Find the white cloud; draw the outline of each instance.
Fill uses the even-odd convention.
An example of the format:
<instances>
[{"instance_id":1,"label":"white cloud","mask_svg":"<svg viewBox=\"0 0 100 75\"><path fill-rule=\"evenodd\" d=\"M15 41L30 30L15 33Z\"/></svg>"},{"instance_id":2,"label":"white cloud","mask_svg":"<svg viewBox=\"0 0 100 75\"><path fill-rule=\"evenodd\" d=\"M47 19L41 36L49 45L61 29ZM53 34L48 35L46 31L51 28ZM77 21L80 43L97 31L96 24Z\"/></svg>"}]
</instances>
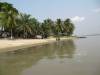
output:
<instances>
[{"instance_id":1,"label":"white cloud","mask_svg":"<svg viewBox=\"0 0 100 75\"><path fill-rule=\"evenodd\" d=\"M85 17L82 17L76 16L70 19L74 22L81 22L85 20Z\"/></svg>"},{"instance_id":2,"label":"white cloud","mask_svg":"<svg viewBox=\"0 0 100 75\"><path fill-rule=\"evenodd\" d=\"M100 8L99 8L92 10L92 11L96 13L100 13Z\"/></svg>"}]
</instances>

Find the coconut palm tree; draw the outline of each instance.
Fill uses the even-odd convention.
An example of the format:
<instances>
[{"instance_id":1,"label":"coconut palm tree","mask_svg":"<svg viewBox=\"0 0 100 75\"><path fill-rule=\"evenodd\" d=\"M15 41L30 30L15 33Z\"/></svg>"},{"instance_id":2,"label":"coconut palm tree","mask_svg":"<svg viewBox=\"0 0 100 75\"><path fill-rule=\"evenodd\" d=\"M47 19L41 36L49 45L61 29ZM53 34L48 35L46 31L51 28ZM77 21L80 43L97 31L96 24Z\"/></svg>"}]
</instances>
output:
<instances>
[{"instance_id":1,"label":"coconut palm tree","mask_svg":"<svg viewBox=\"0 0 100 75\"><path fill-rule=\"evenodd\" d=\"M20 32L18 33L23 35L23 38L27 38L29 34L32 34L32 21L31 20L33 19L29 18L32 16L28 14L24 14L20 13L19 17L18 15L17 24L17 28L16 26L17 29L16 30Z\"/></svg>"},{"instance_id":2,"label":"coconut palm tree","mask_svg":"<svg viewBox=\"0 0 100 75\"><path fill-rule=\"evenodd\" d=\"M53 25L54 25L52 20L48 18L49 19L45 19L41 26L42 34L43 38L46 38L52 34L52 29Z\"/></svg>"},{"instance_id":3,"label":"coconut palm tree","mask_svg":"<svg viewBox=\"0 0 100 75\"><path fill-rule=\"evenodd\" d=\"M32 18L30 19L32 30L32 35L35 39L36 35L40 35L41 33L41 29L40 24L38 20L34 18Z\"/></svg>"},{"instance_id":4,"label":"coconut palm tree","mask_svg":"<svg viewBox=\"0 0 100 75\"><path fill-rule=\"evenodd\" d=\"M0 17L2 19L0 19L2 23L2 26L5 30L6 28L9 29L11 36L11 40L13 37L13 28L15 27L16 23L16 18L18 14L18 10L17 9L13 7L13 5L5 2L3 3L1 3L1 5L0 10L1 8Z\"/></svg>"},{"instance_id":5,"label":"coconut palm tree","mask_svg":"<svg viewBox=\"0 0 100 75\"><path fill-rule=\"evenodd\" d=\"M60 36L63 30L62 22L61 19L57 19L57 20L55 24L55 31L56 39L59 40L60 40Z\"/></svg>"},{"instance_id":6,"label":"coconut palm tree","mask_svg":"<svg viewBox=\"0 0 100 75\"><path fill-rule=\"evenodd\" d=\"M66 36L68 36L72 35L75 28L73 23L72 23L70 19L66 19L64 22L64 33L68 35Z\"/></svg>"}]
</instances>

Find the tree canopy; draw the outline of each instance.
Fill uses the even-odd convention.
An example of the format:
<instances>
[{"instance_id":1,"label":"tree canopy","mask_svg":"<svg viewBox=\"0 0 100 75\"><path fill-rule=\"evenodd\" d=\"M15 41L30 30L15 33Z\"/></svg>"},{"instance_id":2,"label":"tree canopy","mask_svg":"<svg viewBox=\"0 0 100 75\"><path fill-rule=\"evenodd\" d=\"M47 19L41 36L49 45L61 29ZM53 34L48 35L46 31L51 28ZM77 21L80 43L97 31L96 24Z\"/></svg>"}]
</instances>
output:
<instances>
[{"instance_id":1,"label":"tree canopy","mask_svg":"<svg viewBox=\"0 0 100 75\"><path fill-rule=\"evenodd\" d=\"M12 40L12 37L17 38L36 38L37 34L38 35L42 36L42 38L46 38L50 36L54 36L58 37L63 36L71 36L73 34L75 27L70 18L68 18L65 20L64 21L59 18L54 21L49 18L44 20L43 22L39 22L36 18L33 17L29 14L23 13L19 13L19 11L15 8L14 8L12 4L5 2L0 2L0 25L1 31L9 33L10 34L6 36L11 37Z\"/></svg>"}]
</instances>

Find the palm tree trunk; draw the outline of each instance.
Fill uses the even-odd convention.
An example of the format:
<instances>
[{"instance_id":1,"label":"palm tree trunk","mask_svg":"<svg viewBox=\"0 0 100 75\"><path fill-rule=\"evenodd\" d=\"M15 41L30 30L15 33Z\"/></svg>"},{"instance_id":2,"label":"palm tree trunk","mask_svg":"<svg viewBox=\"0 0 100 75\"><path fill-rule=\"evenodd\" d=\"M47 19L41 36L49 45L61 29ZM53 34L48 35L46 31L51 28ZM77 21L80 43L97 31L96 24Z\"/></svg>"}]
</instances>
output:
<instances>
[{"instance_id":1,"label":"palm tree trunk","mask_svg":"<svg viewBox=\"0 0 100 75\"><path fill-rule=\"evenodd\" d=\"M25 33L26 33L24 28L23 38L25 39L26 38Z\"/></svg>"},{"instance_id":2,"label":"palm tree trunk","mask_svg":"<svg viewBox=\"0 0 100 75\"><path fill-rule=\"evenodd\" d=\"M13 39L13 35L12 30L11 28L11 37L9 38Z\"/></svg>"}]
</instances>

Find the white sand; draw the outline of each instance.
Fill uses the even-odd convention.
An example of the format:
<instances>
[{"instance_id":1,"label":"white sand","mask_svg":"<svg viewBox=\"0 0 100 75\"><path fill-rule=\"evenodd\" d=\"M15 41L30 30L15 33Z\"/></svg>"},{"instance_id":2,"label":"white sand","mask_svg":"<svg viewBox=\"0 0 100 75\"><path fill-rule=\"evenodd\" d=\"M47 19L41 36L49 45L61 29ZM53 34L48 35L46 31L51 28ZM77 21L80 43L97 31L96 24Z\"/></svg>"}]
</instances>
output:
<instances>
[{"instance_id":1,"label":"white sand","mask_svg":"<svg viewBox=\"0 0 100 75\"><path fill-rule=\"evenodd\" d=\"M53 42L57 41L56 40L55 38L51 38L47 39L24 39L10 40L0 40L0 52L4 52L11 51L23 48L32 47L30 46L35 46L48 43ZM61 40L69 39L69 38L61 38ZM70 40L71 39L73 38L70 38Z\"/></svg>"}]
</instances>

